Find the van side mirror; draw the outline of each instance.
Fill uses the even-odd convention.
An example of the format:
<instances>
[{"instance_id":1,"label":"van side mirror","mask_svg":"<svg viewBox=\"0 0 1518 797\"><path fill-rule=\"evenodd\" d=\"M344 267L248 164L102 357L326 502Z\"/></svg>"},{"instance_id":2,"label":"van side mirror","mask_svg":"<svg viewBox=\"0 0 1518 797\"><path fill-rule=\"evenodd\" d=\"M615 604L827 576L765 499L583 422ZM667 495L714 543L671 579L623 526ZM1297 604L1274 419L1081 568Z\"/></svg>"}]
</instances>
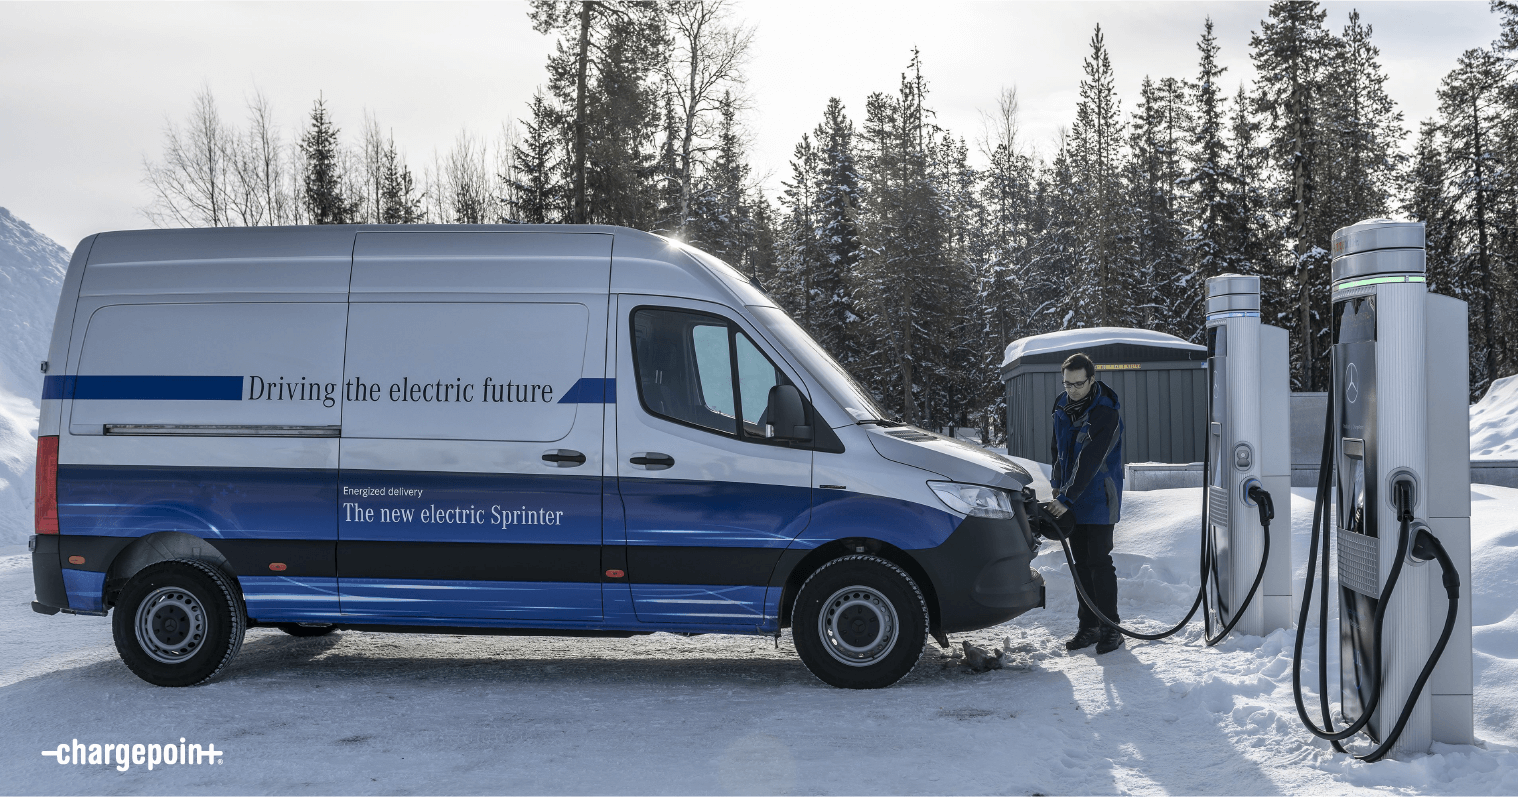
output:
<instances>
[{"instance_id":1,"label":"van side mirror","mask_svg":"<svg viewBox=\"0 0 1518 797\"><path fill-rule=\"evenodd\" d=\"M813 439L812 427L807 424L805 405L798 389L793 385L786 384L773 386L769 391L767 413L773 431L772 438L779 440L809 442Z\"/></svg>"}]
</instances>

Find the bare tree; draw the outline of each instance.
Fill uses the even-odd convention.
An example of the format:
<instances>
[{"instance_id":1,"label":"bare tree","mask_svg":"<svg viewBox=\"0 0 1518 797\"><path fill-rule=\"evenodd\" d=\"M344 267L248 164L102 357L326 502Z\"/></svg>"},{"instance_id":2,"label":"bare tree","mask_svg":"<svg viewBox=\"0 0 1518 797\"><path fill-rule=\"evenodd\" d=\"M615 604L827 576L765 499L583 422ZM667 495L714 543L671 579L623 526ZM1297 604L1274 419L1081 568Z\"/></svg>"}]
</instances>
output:
<instances>
[{"instance_id":1,"label":"bare tree","mask_svg":"<svg viewBox=\"0 0 1518 797\"><path fill-rule=\"evenodd\" d=\"M380 223L384 205L384 188L387 150L389 144L372 112L366 112L364 121L357 173L361 185L358 195L362 197L359 218L370 223Z\"/></svg>"},{"instance_id":2,"label":"bare tree","mask_svg":"<svg viewBox=\"0 0 1518 797\"><path fill-rule=\"evenodd\" d=\"M518 206L518 187L521 177L514 152L521 143L521 131L515 119L508 117L501 125L494 154L494 174L496 179L498 214L503 221L515 221L512 209Z\"/></svg>"},{"instance_id":3,"label":"bare tree","mask_svg":"<svg viewBox=\"0 0 1518 797\"><path fill-rule=\"evenodd\" d=\"M223 123L209 86L203 85L193 99L190 113L183 127L168 123L165 133L166 138L162 163L144 162L145 180L154 195L152 201L142 212L158 226L226 226L234 222L231 217L232 184L236 176L232 163L236 156L236 134Z\"/></svg>"},{"instance_id":4,"label":"bare tree","mask_svg":"<svg viewBox=\"0 0 1518 797\"><path fill-rule=\"evenodd\" d=\"M683 239L691 211L695 173L701 159L720 145L713 134L719 126L724 95L732 92L737 106L744 106L741 91L744 81L742 68L746 63L753 36L752 27L729 25L730 9L728 0L683 0L667 5L665 10L668 27L674 41L672 54L660 65L665 89L673 101L680 141L677 154L679 205L678 233Z\"/></svg>"},{"instance_id":5,"label":"bare tree","mask_svg":"<svg viewBox=\"0 0 1518 797\"><path fill-rule=\"evenodd\" d=\"M289 151L275 122L272 109L267 99L261 92L256 91L248 101L248 128L245 133L233 135L236 146L229 164L234 172L231 206L236 223L245 226L266 226L295 223L294 203L290 190Z\"/></svg>"},{"instance_id":6,"label":"bare tree","mask_svg":"<svg viewBox=\"0 0 1518 797\"><path fill-rule=\"evenodd\" d=\"M982 132L978 145L982 155L990 159L998 147L1004 147L1009 155L1018 155L1020 125L1019 121L1020 105L1016 86L1002 88L998 91L995 110L987 111L981 110Z\"/></svg>"},{"instance_id":7,"label":"bare tree","mask_svg":"<svg viewBox=\"0 0 1518 797\"><path fill-rule=\"evenodd\" d=\"M456 139L453 147L441 164L439 199L447 221L451 223L478 224L494 222L497 218L494 206L494 190L488 150L484 142L465 131L461 131Z\"/></svg>"}]
</instances>

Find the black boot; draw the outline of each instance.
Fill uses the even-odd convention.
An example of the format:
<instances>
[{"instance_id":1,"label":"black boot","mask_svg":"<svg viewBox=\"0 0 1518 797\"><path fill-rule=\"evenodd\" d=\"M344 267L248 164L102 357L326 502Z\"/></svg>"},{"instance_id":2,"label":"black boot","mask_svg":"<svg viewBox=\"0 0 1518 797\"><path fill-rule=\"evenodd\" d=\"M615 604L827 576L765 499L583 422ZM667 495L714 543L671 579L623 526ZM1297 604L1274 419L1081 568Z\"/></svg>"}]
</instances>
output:
<instances>
[{"instance_id":1,"label":"black boot","mask_svg":"<svg viewBox=\"0 0 1518 797\"><path fill-rule=\"evenodd\" d=\"M1123 646L1123 635L1117 629L1109 627L1103 627L1100 631L1100 638L1096 650L1096 654L1103 654L1111 652Z\"/></svg>"},{"instance_id":2,"label":"black boot","mask_svg":"<svg viewBox=\"0 0 1518 797\"><path fill-rule=\"evenodd\" d=\"M1101 629L1094 627L1086 627L1079 630L1075 636L1066 642L1065 646L1067 650L1072 651L1082 649L1097 643L1100 639Z\"/></svg>"}]
</instances>

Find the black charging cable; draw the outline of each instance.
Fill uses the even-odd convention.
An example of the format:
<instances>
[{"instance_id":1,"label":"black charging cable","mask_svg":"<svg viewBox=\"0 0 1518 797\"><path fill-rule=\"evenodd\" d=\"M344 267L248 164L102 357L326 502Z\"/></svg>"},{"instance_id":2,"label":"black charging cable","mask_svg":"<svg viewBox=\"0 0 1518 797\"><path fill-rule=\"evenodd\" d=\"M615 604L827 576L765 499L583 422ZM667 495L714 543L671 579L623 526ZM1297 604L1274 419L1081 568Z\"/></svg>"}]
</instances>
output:
<instances>
[{"instance_id":1,"label":"black charging cable","mask_svg":"<svg viewBox=\"0 0 1518 797\"><path fill-rule=\"evenodd\" d=\"M1411 543L1414 499L1411 479L1399 479L1394 485L1393 498L1398 510L1399 530L1398 548L1394 565L1378 601L1373 623L1373 663L1374 687L1358 719L1342 730L1334 730L1328 694L1327 639L1330 547L1328 541L1329 516L1325 511L1331 487L1333 442L1333 405L1331 400L1327 409L1318 485L1311 531L1309 556L1293 657L1293 692L1299 718L1313 735L1329 741L1337 752L1349 753L1340 743L1363 729L1373 716L1380 703L1384 676L1382 644L1386 607L1399 580ZM1447 616L1441 635L1420 673L1396 723L1380 744L1368 753L1354 755L1357 759L1372 762L1380 759L1390 750L1403 731L1419 696L1451 637L1458 612L1459 574L1439 540L1426 529L1420 529L1413 555L1423 561L1438 559L1448 602ZM1323 574L1321 583L1319 619L1319 698L1323 727L1318 727L1309 716L1303 699L1301 679L1302 652L1321 542Z\"/></svg>"},{"instance_id":2,"label":"black charging cable","mask_svg":"<svg viewBox=\"0 0 1518 797\"><path fill-rule=\"evenodd\" d=\"M1069 566L1079 599L1104 624L1131 638L1150 641L1164 639L1177 633L1188 624L1204 602L1213 556L1208 538L1205 508L1202 526L1201 586L1191 608L1177 625L1157 633L1145 633L1126 628L1106 616L1088 595L1075 570L1074 555L1069 543L1067 525L1073 528L1073 520L1063 523L1042 505L1035 502L1033 513L1039 526L1049 531L1044 536L1053 536L1059 541ZM1210 647L1223 641L1241 619L1260 587L1267 567L1270 548L1270 521L1274 519L1273 502L1269 492L1258 486L1250 488L1249 496L1257 503L1265 536L1261 564L1250 590L1238 611L1216 636L1210 634L1210 623L1204 626L1204 641ZM1069 511L1062 518L1071 516Z\"/></svg>"}]
</instances>

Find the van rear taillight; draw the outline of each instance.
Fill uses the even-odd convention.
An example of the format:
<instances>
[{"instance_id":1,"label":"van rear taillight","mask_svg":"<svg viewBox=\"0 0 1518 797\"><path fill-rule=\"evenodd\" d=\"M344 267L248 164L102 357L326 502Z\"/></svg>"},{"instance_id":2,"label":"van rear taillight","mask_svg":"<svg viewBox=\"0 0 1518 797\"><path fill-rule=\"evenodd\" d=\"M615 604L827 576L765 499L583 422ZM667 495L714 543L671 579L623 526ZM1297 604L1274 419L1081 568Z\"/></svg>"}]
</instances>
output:
<instances>
[{"instance_id":1,"label":"van rear taillight","mask_svg":"<svg viewBox=\"0 0 1518 797\"><path fill-rule=\"evenodd\" d=\"M59 526L57 500L58 436L40 436L38 440L36 464L35 517L35 534L59 534Z\"/></svg>"}]
</instances>

